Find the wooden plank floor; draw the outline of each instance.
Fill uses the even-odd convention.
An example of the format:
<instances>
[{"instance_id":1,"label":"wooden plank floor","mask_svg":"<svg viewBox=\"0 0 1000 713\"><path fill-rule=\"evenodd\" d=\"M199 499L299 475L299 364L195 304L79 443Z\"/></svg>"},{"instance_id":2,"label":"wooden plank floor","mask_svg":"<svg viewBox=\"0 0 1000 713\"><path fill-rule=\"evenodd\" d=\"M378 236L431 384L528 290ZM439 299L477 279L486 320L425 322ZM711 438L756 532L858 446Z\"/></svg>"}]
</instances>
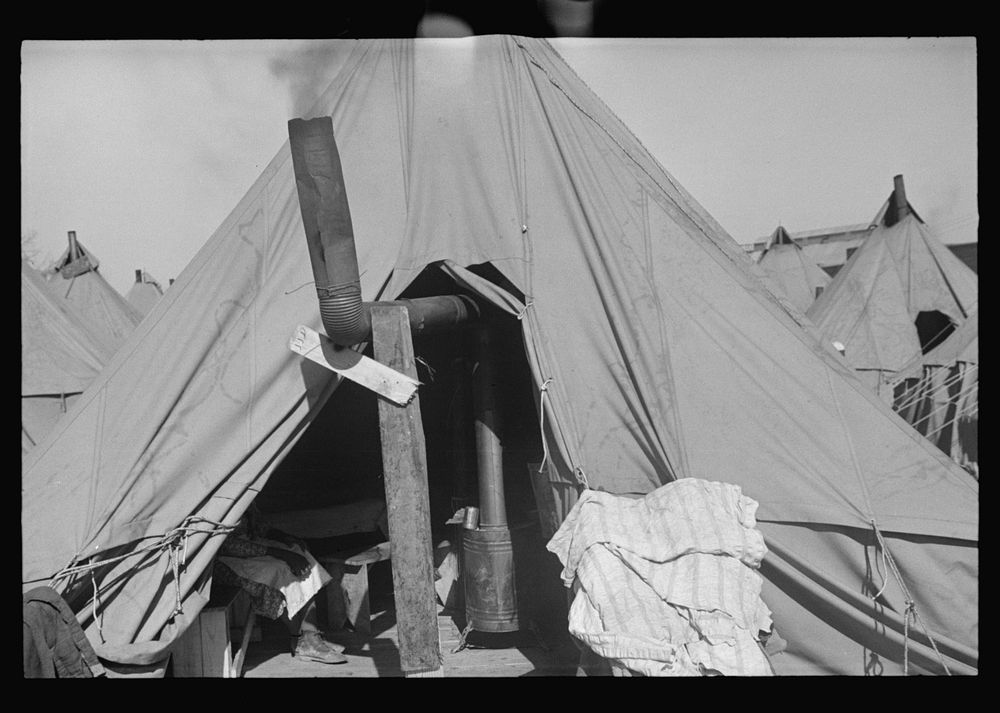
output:
<instances>
[{"instance_id":1,"label":"wooden plank floor","mask_svg":"<svg viewBox=\"0 0 1000 713\"><path fill-rule=\"evenodd\" d=\"M462 634L452 615L439 606L438 619L445 677L575 676L580 653L568 635L563 636L543 635L527 631L498 635L488 635L473 631L467 640L468 647L456 652ZM263 640L250 644L243 672L245 678L403 677L400 665L394 614L391 605L372 615L372 638L366 642L349 630L328 633L328 639L344 646L348 663L332 665L298 660L291 655L289 637L269 622L265 622Z\"/></svg>"}]
</instances>

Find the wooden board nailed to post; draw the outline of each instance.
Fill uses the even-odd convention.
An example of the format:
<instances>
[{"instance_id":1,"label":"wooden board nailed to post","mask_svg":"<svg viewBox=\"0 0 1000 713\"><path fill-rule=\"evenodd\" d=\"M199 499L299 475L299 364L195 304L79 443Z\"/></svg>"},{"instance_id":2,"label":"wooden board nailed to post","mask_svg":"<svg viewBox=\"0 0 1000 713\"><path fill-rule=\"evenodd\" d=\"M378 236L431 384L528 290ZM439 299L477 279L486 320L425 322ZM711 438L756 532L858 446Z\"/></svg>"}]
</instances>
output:
<instances>
[{"instance_id":1,"label":"wooden board nailed to post","mask_svg":"<svg viewBox=\"0 0 1000 713\"><path fill-rule=\"evenodd\" d=\"M289 342L289 348L304 357L360 385L373 391L399 405L406 405L413 399L419 386L417 379L367 357L351 349L337 347L327 337L304 325L299 325Z\"/></svg>"}]
</instances>

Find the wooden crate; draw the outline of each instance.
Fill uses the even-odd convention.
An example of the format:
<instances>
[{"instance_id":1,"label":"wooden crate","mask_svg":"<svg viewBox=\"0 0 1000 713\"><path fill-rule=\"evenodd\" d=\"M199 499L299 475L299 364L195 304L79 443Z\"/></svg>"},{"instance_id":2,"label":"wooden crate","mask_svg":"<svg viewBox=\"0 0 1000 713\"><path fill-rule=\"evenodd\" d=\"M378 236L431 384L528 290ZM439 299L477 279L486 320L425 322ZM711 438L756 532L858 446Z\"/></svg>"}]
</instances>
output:
<instances>
[{"instance_id":1,"label":"wooden crate","mask_svg":"<svg viewBox=\"0 0 1000 713\"><path fill-rule=\"evenodd\" d=\"M242 665L255 625L255 615L244 593L237 590L222 602L204 607L196 620L182 635L175 646L172 655L173 677L239 678L242 673ZM231 634L235 625L239 627L241 641L239 649L234 653Z\"/></svg>"}]
</instances>

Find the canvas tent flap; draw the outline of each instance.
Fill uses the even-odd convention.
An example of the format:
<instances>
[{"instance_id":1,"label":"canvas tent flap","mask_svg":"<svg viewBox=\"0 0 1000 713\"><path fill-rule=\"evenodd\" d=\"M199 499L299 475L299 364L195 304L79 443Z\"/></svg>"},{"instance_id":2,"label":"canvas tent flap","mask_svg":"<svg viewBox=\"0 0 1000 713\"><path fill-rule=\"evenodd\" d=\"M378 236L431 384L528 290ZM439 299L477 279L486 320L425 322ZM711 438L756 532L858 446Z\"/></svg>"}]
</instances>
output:
<instances>
[{"instance_id":1,"label":"canvas tent flap","mask_svg":"<svg viewBox=\"0 0 1000 713\"><path fill-rule=\"evenodd\" d=\"M567 488L593 487L617 494L645 494L679 477L729 481L760 503L759 521L870 530L871 524L917 537L978 542L978 485L883 405L761 282L743 251L652 157L543 39L487 36L449 40L346 41L334 47L339 70L311 115L331 114L356 236L363 300L394 299L427 264L449 260L460 269L489 262L523 293L524 300L482 288L520 316L551 463ZM241 201L23 469L22 582L43 581L78 557L116 555L159 540L196 516L203 531L189 536L177 602L168 546L104 566L101 635L85 594L78 613L99 654L127 663L164 653L199 609L207 570L221 538L219 528L235 523L337 383L287 349L289 331L299 323L321 330L287 143ZM853 592L867 576L863 568L849 567L838 586ZM936 580L910 583L940 598L953 585ZM825 664L821 651L804 642L818 668ZM791 537L788 547L806 562L812 559ZM978 570L955 573L965 588ZM955 617L978 615L965 606Z\"/></svg>"}]
</instances>

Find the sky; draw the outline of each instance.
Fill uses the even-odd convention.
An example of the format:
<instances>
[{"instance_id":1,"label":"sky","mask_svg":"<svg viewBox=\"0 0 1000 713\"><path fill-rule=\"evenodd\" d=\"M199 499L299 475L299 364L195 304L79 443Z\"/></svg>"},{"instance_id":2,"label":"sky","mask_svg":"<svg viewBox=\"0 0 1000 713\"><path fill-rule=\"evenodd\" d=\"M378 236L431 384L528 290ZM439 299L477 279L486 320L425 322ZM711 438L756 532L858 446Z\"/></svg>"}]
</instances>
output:
<instances>
[{"instance_id":1,"label":"sky","mask_svg":"<svg viewBox=\"0 0 1000 713\"><path fill-rule=\"evenodd\" d=\"M663 165L738 243L765 239L779 224L794 232L869 222L892 191L894 175L903 173L910 204L946 244L978 241L977 48L974 38L801 38L647 39L563 37L551 40L554 47ZM136 269L144 269L164 284L177 276L230 212L287 138L287 120L302 114L333 78L341 57L327 41L258 40L238 41L112 41L31 41L21 46L21 235L31 235L36 264L56 258L65 248L69 229L100 261L100 271L119 292L128 292Z\"/></svg>"}]
</instances>

